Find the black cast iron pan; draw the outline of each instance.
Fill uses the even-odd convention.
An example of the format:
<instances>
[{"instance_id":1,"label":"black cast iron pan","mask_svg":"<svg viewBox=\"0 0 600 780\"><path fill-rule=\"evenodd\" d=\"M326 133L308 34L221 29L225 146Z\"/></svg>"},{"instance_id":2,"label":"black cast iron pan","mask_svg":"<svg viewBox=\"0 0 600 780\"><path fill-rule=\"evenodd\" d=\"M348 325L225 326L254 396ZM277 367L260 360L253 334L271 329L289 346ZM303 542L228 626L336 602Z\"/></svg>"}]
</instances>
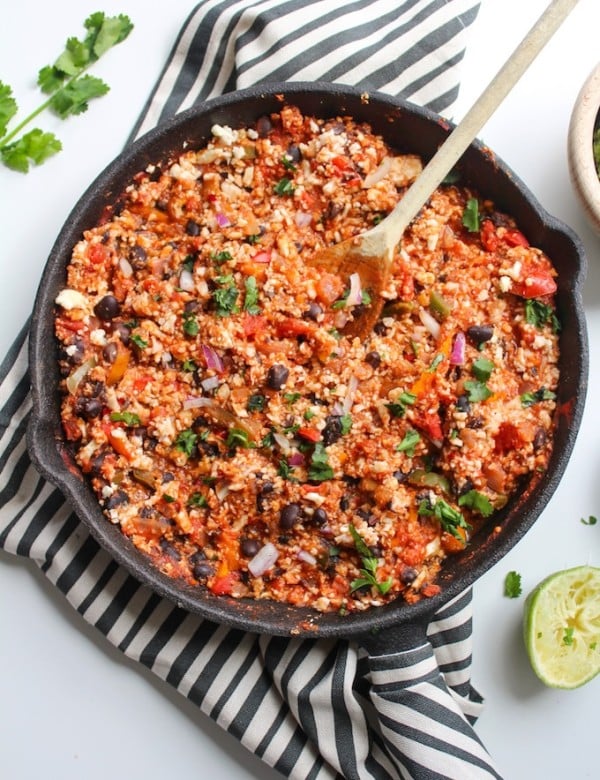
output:
<instances>
[{"instance_id":1,"label":"black cast iron pan","mask_svg":"<svg viewBox=\"0 0 600 780\"><path fill-rule=\"evenodd\" d=\"M113 557L143 583L180 606L213 621L252 632L317 637L378 637L396 648L414 643L434 611L475 581L511 549L536 520L556 489L572 452L583 411L586 392L588 359L586 327L581 299L581 287L586 270L582 244L566 226L549 216L514 173L479 142L471 145L460 162L460 178L494 201L497 207L515 217L530 241L548 253L558 271L558 313L562 326L560 341L560 379L554 451L548 469L535 485L516 498L475 537L465 552L447 559L437 580L441 587L441 595L410 605L401 600L354 615L325 614L266 601L234 600L171 579L160 573L104 516L91 489L77 469L62 439L59 408L57 351L53 331L54 299L64 286L71 250L86 229L94 225L106 206L114 202L135 173L189 145L201 145L210 138L210 129L215 123L236 127L253 124L259 116L280 109L283 100L296 105L306 114L328 117L345 114L367 122L398 151L416 153L428 160L452 128L437 115L400 100L339 85L292 83L256 87L214 99L169 120L124 151L93 183L74 208L55 243L42 276L33 312L30 347L33 411L27 440L32 460L44 476L59 487L94 537Z\"/></svg>"}]
</instances>

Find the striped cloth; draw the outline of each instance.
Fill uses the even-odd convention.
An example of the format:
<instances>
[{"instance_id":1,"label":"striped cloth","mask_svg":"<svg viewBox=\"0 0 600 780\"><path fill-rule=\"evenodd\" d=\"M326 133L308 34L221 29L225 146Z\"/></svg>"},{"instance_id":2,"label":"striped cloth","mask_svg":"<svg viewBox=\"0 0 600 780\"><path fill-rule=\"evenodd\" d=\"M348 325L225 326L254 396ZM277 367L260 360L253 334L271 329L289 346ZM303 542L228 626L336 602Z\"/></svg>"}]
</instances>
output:
<instances>
[{"instance_id":1,"label":"striped cloth","mask_svg":"<svg viewBox=\"0 0 600 780\"><path fill-rule=\"evenodd\" d=\"M454 778L458 780L500 777L473 729L482 701L471 685L471 592L465 592L437 613L417 647L374 657L352 642L259 636L219 626L182 610L142 586L98 547L58 492L35 471L27 455L25 435L31 408L27 360L27 330L25 326L3 362L0 373L0 541L9 553L32 558L75 609L116 647L167 682L284 776L298 780L339 778L380 780ZM197 6L186 22L157 85L133 133L135 137L170 115L218 93L259 82L287 79L337 81L407 96L440 112L449 113L457 94L458 68L464 49L464 31L476 16L478 4L472 0L361 0L341 4L339 0L206 1Z\"/></svg>"}]
</instances>

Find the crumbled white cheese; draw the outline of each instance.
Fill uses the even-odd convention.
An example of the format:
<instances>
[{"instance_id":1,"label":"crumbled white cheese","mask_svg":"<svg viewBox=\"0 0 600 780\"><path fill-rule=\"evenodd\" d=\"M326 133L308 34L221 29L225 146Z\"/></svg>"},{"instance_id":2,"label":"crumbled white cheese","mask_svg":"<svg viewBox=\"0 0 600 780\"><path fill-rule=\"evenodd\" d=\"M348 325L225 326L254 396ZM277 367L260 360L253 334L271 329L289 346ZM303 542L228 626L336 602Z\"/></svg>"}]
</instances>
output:
<instances>
[{"instance_id":1,"label":"crumbled white cheese","mask_svg":"<svg viewBox=\"0 0 600 780\"><path fill-rule=\"evenodd\" d=\"M88 305L88 298L80 292L76 290L65 288L57 295L55 302L56 304L67 310L78 309L85 309Z\"/></svg>"},{"instance_id":2,"label":"crumbled white cheese","mask_svg":"<svg viewBox=\"0 0 600 780\"><path fill-rule=\"evenodd\" d=\"M216 137L222 140L226 145L231 145L238 140L238 131L234 130L227 126L223 126L216 124L211 127L211 133Z\"/></svg>"},{"instance_id":3,"label":"crumbled white cheese","mask_svg":"<svg viewBox=\"0 0 600 780\"><path fill-rule=\"evenodd\" d=\"M107 343L106 338L106 334L105 329L99 328L91 331L90 334L90 342L97 346L103 346Z\"/></svg>"},{"instance_id":4,"label":"crumbled white cheese","mask_svg":"<svg viewBox=\"0 0 600 780\"><path fill-rule=\"evenodd\" d=\"M509 292L512 286L512 280L507 276L501 276L499 280L499 287L502 292Z\"/></svg>"}]
</instances>

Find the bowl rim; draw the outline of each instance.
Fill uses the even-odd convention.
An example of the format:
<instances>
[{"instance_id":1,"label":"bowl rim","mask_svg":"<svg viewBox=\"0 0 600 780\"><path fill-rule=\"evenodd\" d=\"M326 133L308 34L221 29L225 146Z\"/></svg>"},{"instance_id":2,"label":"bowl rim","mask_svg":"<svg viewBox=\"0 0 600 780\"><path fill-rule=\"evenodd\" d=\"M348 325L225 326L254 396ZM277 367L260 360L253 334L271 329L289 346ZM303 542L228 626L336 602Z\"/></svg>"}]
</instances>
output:
<instances>
[{"instance_id":1,"label":"bowl rim","mask_svg":"<svg viewBox=\"0 0 600 780\"><path fill-rule=\"evenodd\" d=\"M592 142L594 130L600 115L600 61L588 75L577 96L571 115L568 131L568 163L574 187L588 217L597 230L600 230L600 179L594 159Z\"/></svg>"}]
</instances>

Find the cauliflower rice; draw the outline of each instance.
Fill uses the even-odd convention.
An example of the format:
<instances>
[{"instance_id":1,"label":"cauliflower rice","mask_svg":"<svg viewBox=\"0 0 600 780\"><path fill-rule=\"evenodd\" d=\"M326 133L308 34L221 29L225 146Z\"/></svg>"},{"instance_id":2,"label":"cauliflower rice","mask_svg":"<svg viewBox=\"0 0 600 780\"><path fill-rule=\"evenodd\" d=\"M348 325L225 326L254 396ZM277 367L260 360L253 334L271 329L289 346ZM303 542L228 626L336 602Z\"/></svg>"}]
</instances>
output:
<instances>
[{"instance_id":1,"label":"cauliflower rice","mask_svg":"<svg viewBox=\"0 0 600 780\"><path fill-rule=\"evenodd\" d=\"M329 611L361 610L401 596L410 602L439 593L435 579L444 558L464 549L481 523L495 523L494 514L546 469L552 447L559 327L554 308L555 272L549 259L526 239L513 220L467 187L448 183L437 190L398 245L382 316L367 340L349 337L344 326L371 301L357 274L344 279L306 264L319 249L365 230L387 215L422 168L417 156L398 155L368 128L342 116L328 121L304 116L294 106L288 106L244 129L215 126L210 143L140 171L110 212L74 248L65 286L56 299L56 334L60 345L63 430L106 515L165 574L218 594L273 600Z\"/></svg>"}]
</instances>

